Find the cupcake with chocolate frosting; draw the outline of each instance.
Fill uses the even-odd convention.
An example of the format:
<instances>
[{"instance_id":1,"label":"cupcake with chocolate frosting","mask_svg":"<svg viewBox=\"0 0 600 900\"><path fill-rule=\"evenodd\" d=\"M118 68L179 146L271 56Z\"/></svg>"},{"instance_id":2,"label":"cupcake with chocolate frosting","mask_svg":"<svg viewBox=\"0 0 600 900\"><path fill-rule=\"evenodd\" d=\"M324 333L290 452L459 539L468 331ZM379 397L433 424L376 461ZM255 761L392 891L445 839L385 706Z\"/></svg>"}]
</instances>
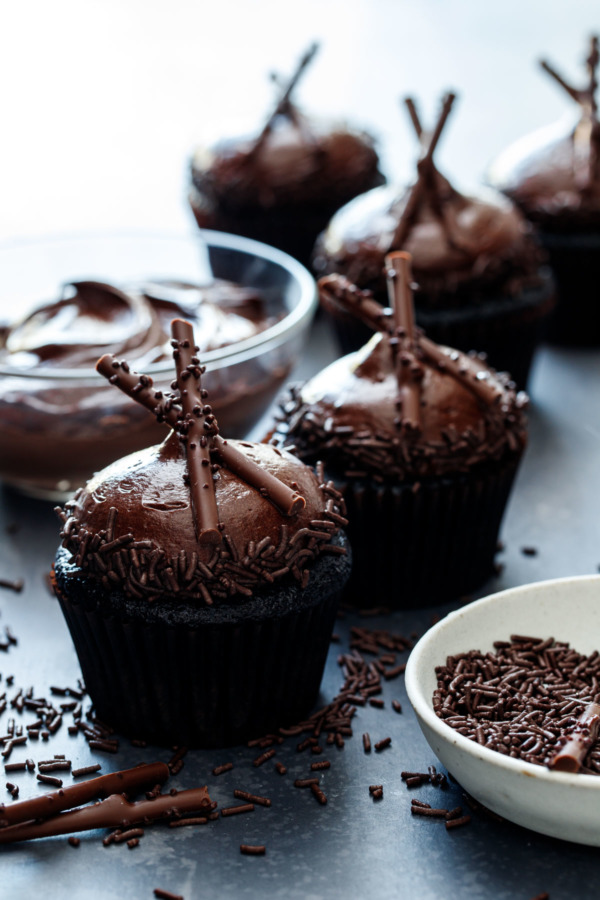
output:
<instances>
[{"instance_id":1,"label":"cupcake with chocolate frosting","mask_svg":"<svg viewBox=\"0 0 600 900\"><path fill-rule=\"evenodd\" d=\"M467 196L456 190L436 168L432 157L455 98L449 93L444 99L441 113L432 132L425 132L412 99L405 100L421 146L416 181L406 189L395 186L379 187L352 201L335 215L315 247L314 266L319 275L341 273L360 288L373 291L375 299L385 305L386 288L383 267L385 254L399 249L410 253L414 263L416 319L433 340L468 351L486 351L494 368L509 371L516 382L524 386L541 328L553 304L553 286L549 272L542 267L543 254L532 228L511 201L488 189L477 196ZM368 334L335 304L325 304L337 324L344 351L358 348Z\"/></svg>"},{"instance_id":2,"label":"cupcake with chocolate frosting","mask_svg":"<svg viewBox=\"0 0 600 900\"><path fill-rule=\"evenodd\" d=\"M541 65L578 105L578 117L568 116L556 124L524 137L505 150L491 165L488 177L490 182L514 201L538 228L557 281L558 305L549 327L548 336L557 342L578 345L600 345L600 313L598 307L598 283L600 279L600 126L597 101L598 37L592 37L586 62L587 84L577 89L563 79L549 63L543 61Z\"/></svg>"},{"instance_id":3,"label":"cupcake with chocolate frosting","mask_svg":"<svg viewBox=\"0 0 600 900\"><path fill-rule=\"evenodd\" d=\"M336 361L292 394L272 440L276 446L287 447L307 463L323 460L326 474L345 495L354 562L346 599L359 606L411 607L447 601L480 586L492 572L499 528L513 479L526 442L525 395L515 393L505 376L493 372L477 357L435 344L414 326L411 292L410 256L400 252L387 256L388 281L393 309L384 309L367 293L337 274L320 280L321 298L335 301L376 333L362 349Z\"/></svg>"},{"instance_id":4,"label":"cupcake with chocolate frosting","mask_svg":"<svg viewBox=\"0 0 600 900\"><path fill-rule=\"evenodd\" d=\"M59 513L63 523L62 542L54 566L55 588L75 644L86 684L99 716L124 733L160 743L217 746L240 742L305 716L317 697L339 594L351 568L344 535L344 504L336 489L292 455L273 447L223 439L201 383L202 371L189 322L173 320L173 343L177 374L170 396L153 390L151 378L132 372L126 363L106 354L98 363L98 370L172 428L163 444L129 455L97 473Z\"/></svg>"},{"instance_id":5,"label":"cupcake with chocolate frosting","mask_svg":"<svg viewBox=\"0 0 600 900\"><path fill-rule=\"evenodd\" d=\"M303 57L295 73L283 88L274 110L257 137L232 136L207 147L199 147L192 158L190 204L199 226L247 236L279 248L307 265L316 239L336 210L359 194L384 182L373 140L370 136L343 123L326 122L307 117L292 101L292 94L300 77L316 53L317 46L313 45Z\"/></svg>"}]
</instances>

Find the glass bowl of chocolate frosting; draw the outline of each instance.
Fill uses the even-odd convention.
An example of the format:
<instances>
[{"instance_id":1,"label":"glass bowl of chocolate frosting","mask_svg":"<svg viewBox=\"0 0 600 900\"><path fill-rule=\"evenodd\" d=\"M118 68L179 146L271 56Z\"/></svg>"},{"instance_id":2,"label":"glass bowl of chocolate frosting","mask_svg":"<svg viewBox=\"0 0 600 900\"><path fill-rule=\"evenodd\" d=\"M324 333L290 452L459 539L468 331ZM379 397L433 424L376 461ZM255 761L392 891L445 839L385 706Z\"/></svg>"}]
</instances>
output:
<instances>
[{"instance_id":1,"label":"glass bowl of chocolate frosting","mask_svg":"<svg viewBox=\"0 0 600 900\"><path fill-rule=\"evenodd\" d=\"M0 247L0 479L32 496L62 501L95 472L119 457L163 440L164 428L109 386L93 367L100 356L110 352L152 378L156 389L171 390L172 361L168 335L173 317L192 321L199 341L201 361L208 368L203 382L220 423L229 436L244 437L265 412L299 357L316 305L315 283L308 271L288 255L256 241L207 230L199 235L97 234L8 243Z\"/></svg>"}]
</instances>

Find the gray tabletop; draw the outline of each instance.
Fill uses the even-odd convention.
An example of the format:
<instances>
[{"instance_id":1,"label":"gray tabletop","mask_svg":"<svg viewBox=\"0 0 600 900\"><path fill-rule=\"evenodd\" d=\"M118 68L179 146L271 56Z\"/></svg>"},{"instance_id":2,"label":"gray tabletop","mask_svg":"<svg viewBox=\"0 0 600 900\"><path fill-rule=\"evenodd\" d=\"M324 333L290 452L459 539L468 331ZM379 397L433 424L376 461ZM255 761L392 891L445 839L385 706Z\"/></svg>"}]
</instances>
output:
<instances>
[{"instance_id":1,"label":"gray tabletop","mask_svg":"<svg viewBox=\"0 0 600 900\"><path fill-rule=\"evenodd\" d=\"M370 896L376 898L409 897L532 898L546 890L552 899L595 896L597 850L547 838L474 810L470 825L447 832L442 823L410 816L411 798L446 807L466 806L461 786L451 781L446 789L427 785L411 791L401 779L402 770L423 771L437 763L419 731L400 678L384 684L384 709L360 707L354 720L354 733L342 749L326 746L319 757L296 750L298 738L289 738L262 767L252 765L260 750L246 747L188 753L183 770L170 782L179 789L207 784L211 796L221 807L235 805L235 787L270 798L272 807L194 827L172 829L160 824L148 827L137 848L101 844L105 832L87 832L76 849L62 837L2 848L2 896L63 898L69 887L80 900L151 897L156 886L184 896L326 898ZM502 573L482 589L481 594L534 580L597 572L600 561L598 514L600 415L600 353L543 348L538 357L532 381L531 440L506 516L503 532ZM23 592L0 590L0 632L8 624L19 640L0 656L1 688L10 700L18 687L34 686L36 696L49 695L50 685L75 685L79 674L76 657L58 606L44 580L58 542L58 523L50 505L23 498L5 488L1 494L0 578L25 578ZM134 747L122 739L116 755L91 751L82 736L69 736L66 722L49 740L14 748L10 761L32 757L36 762L63 752L77 767L100 761L104 772L171 757L170 749ZM407 611L369 619L352 612L336 624L339 642L332 645L319 699L326 702L336 694L343 680L336 657L348 647L350 627L383 628L406 635L424 633L434 618L452 609L450 605L425 611ZM320 776L329 803L320 806L310 792L293 787L293 780L307 776L314 759L328 759L332 766ZM317 324L300 376L323 365L334 351L323 324ZM20 786L20 798L36 795L42 788L27 771L4 777ZM373 741L391 736L391 747L380 753L364 753L361 733L369 732ZM266 844L265 857L241 856L240 843ZM0 719L5 734L9 716L23 722L30 720L9 708ZM383 784L384 800L374 801L369 794L369 784ZM233 770L214 777L213 767L231 761ZM288 768L283 777L274 770L277 759ZM403 713L392 712L391 699L399 699ZM523 554L524 547L535 547L536 555Z\"/></svg>"}]
</instances>

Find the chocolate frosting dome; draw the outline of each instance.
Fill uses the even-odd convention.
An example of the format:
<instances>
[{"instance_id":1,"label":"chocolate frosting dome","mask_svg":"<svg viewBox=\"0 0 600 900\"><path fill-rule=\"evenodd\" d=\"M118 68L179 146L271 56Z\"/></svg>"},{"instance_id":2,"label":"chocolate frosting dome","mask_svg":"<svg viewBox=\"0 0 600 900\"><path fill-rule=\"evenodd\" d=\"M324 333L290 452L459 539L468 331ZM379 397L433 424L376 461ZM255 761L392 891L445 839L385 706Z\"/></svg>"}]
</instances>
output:
<instances>
[{"instance_id":1,"label":"chocolate frosting dome","mask_svg":"<svg viewBox=\"0 0 600 900\"><path fill-rule=\"evenodd\" d=\"M321 295L330 294L343 308L379 331L362 350L337 360L292 394L290 401L283 406L283 417L273 441L279 446L291 446L299 457L307 461L323 460L328 472L349 477L371 476L377 481L413 481L469 471L476 466L523 450L526 440L524 409L528 401L525 393L516 393L507 375L491 371L479 357L437 345L414 326L411 291L410 254L396 252L386 258L388 283L393 307L384 311L368 292L361 291L338 274L320 280Z\"/></svg>"},{"instance_id":2,"label":"chocolate frosting dome","mask_svg":"<svg viewBox=\"0 0 600 900\"><path fill-rule=\"evenodd\" d=\"M336 492L319 481L311 469L289 453L269 446L235 441L228 442L246 456L297 491L306 503L294 517L286 517L256 489L225 467L218 467L214 482L223 538L221 545L199 543L196 538L186 468L186 454L178 435L173 432L161 445L140 451L117 461L92 478L64 510L63 544L72 554L77 565L110 588L116 587L128 594L152 599L166 596L201 602L241 602L258 586L272 583L290 573L300 581L307 578L307 563L326 551L338 527L340 508Z\"/></svg>"},{"instance_id":3,"label":"chocolate frosting dome","mask_svg":"<svg viewBox=\"0 0 600 900\"><path fill-rule=\"evenodd\" d=\"M280 445L292 445L295 452L305 461L323 460L329 472L357 476L366 474L380 481L414 480L468 471L474 466L522 448L526 441L524 414L526 398L508 386L505 379L488 369L481 360L447 348L439 347L441 354L457 361L460 367L475 378L482 372L498 398L490 405L481 401L470 388L437 365L424 361L421 385L421 428L418 434L406 436L399 426L395 366L389 340L380 333L359 351L337 360L295 392L284 408L284 421L280 426Z\"/></svg>"},{"instance_id":4,"label":"chocolate frosting dome","mask_svg":"<svg viewBox=\"0 0 600 900\"><path fill-rule=\"evenodd\" d=\"M456 303L477 298L478 293L496 285L511 294L519 292L525 281L534 279L540 262L540 250L529 226L514 204L492 191L483 191L479 197L464 196L445 182L444 207L446 222L440 220L431 201L423 202L405 239L401 243L402 249L411 254L416 282L416 302L423 306L434 306L449 294L454 294ZM358 285L380 293L386 289L382 272L385 254L400 247L394 236L411 194L410 187L398 194L398 187L390 185L376 188L352 201L336 213L316 245L314 261L316 270L326 273L340 272Z\"/></svg>"},{"instance_id":5,"label":"chocolate frosting dome","mask_svg":"<svg viewBox=\"0 0 600 900\"><path fill-rule=\"evenodd\" d=\"M377 187L352 201L336 213L316 244L314 255L314 267L320 274L340 273L360 287L374 290L378 294L385 291L385 281L382 273L385 254L401 249L411 254L416 282L416 303L423 307L471 303L490 295L494 289L509 295L517 293L528 283L537 283L541 252L530 226L514 204L495 192L488 189L477 196L468 196L457 191L435 167L432 158L435 145L455 96L449 93L446 97L434 136L425 147L418 165L418 179L406 189L393 186ZM409 99L410 108L415 116L414 105ZM418 135L423 139L419 124Z\"/></svg>"},{"instance_id":6,"label":"chocolate frosting dome","mask_svg":"<svg viewBox=\"0 0 600 900\"><path fill-rule=\"evenodd\" d=\"M343 124L320 122L295 111L293 117L278 115L265 139L258 145L256 139L231 139L197 151L192 159L192 180L205 205L224 203L232 207L256 204L266 207L294 203L301 207L323 201L325 197L343 197L342 202L350 195L384 180L378 173L378 159L372 139L364 132L350 130Z\"/></svg>"},{"instance_id":7,"label":"chocolate frosting dome","mask_svg":"<svg viewBox=\"0 0 600 900\"><path fill-rule=\"evenodd\" d=\"M545 61L541 63L545 71L552 76L579 106L579 116L568 115L557 124L539 130L519 140L500 155L490 167L488 178L493 185L513 199L532 221L539 223L544 229L562 231L587 225L598 227L600 223L600 127L596 97L598 57L598 38L592 37L590 44L590 51L586 62L589 82L582 90L571 86Z\"/></svg>"}]
</instances>

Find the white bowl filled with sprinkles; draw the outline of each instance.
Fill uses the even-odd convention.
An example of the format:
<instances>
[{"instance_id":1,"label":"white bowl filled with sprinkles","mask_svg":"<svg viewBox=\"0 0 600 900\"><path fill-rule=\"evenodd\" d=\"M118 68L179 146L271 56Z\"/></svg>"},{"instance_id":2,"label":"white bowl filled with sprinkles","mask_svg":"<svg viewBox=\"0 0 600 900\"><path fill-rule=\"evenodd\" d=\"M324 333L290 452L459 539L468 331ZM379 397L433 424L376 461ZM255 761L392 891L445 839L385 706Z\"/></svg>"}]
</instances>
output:
<instances>
[{"instance_id":1,"label":"white bowl filled with sprinkles","mask_svg":"<svg viewBox=\"0 0 600 900\"><path fill-rule=\"evenodd\" d=\"M448 771L476 800L506 819L549 836L600 847L600 576L578 576L525 585L488 596L448 615L424 635L411 653L406 670L406 689L426 740Z\"/></svg>"}]
</instances>

